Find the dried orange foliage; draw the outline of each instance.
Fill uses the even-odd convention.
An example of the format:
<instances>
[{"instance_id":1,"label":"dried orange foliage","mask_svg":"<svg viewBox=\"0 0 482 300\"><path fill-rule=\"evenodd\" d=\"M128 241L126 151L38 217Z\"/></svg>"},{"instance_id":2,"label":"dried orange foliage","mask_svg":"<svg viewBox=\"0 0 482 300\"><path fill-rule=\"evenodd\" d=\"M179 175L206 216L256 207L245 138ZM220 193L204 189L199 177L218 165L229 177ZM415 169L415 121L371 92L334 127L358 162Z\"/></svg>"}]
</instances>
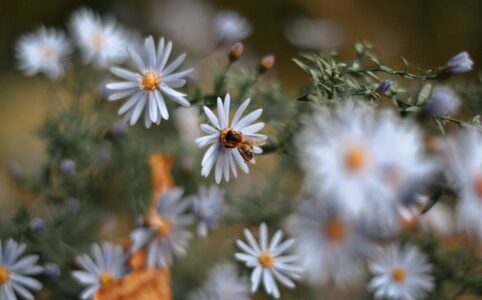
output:
<instances>
[{"instance_id":1,"label":"dried orange foliage","mask_svg":"<svg viewBox=\"0 0 482 300\"><path fill-rule=\"evenodd\" d=\"M139 251L130 258L129 263L132 267L133 271L126 276L120 281L106 288L99 291L95 296L95 300L172 300L172 295L170 281L170 274L169 269L160 270L158 269L148 269L144 267L145 255L143 251ZM164 191L175 185L171 174L171 167L174 161L173 157L167 156L160 154L152 154L149 160L151 169L152 183L152 197L154 205ZM151 207L150 213L154 212Z\"/></svg>"}]
</instances>

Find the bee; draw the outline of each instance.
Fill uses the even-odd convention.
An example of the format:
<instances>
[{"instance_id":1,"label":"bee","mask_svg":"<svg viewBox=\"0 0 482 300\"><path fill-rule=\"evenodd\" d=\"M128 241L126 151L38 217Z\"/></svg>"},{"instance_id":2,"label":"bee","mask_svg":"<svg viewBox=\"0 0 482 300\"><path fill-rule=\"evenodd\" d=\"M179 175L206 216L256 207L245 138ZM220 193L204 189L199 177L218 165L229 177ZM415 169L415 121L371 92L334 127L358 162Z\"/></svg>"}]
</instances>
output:
<instances>
[{"instance_id":1,"label":"bee","mask_svg":"<svg viewBox=\"0 0 482 300\"><path fill-rule=\"evenodd\" d=\"M239 152L245 161L255 164L254 153L254 146L260 146L264 144L264 141L260 139L251 137L246 137L239 131L233 129L229 128L222 131L220 135L220 143L227 148L236 148Z\"/></svg>"}]
</instances>

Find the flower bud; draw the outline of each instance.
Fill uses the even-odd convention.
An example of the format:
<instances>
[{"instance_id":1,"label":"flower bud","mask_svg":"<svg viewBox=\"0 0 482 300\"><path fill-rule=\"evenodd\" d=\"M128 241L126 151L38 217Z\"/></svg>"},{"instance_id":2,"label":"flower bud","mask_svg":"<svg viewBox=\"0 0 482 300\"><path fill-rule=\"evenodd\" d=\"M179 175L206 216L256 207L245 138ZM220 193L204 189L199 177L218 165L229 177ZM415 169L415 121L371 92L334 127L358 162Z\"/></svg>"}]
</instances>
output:
<instances>
[{"instance_id":1,"label":"flower bud","mask_svg":"<svg viewBox=\"0 0 482 300\"><path fill-rule=\"evenodd\" d=\"M65 203L65 207L68 212L73 215L77 214L80 208L80 204L78 200L78 199L71 197L72 198L68 198Z\"/></svg>"},{"instance_id":2,"label":"flower bud","mask_svg":"<svg viewBox=\"0 0 482 300\"><path fill-rule=\"evenodd\" d=\"M457 74L464 73L472 70L473 68L473 62L469 55L466 51L465 51L456 55L448 61L447 65L447 69L450 73Z\"/></svg>"},{"instance_id":3,"label":"flower bud","mask_svg":"<svg viewBox=\"0 0 482 300\"><path fill-rule=\"evenodd\" d=\"M262 74L273 68L273 67L275 63L275 57L272 55L267 55L260 60L259 67L259 73Z\"/></svg>"},{"instance_id":4,"label":"flower bud","mask_svg":"<svg viewBox=\"0 0 482 300\"><path fill-rule=\"evenodd\" d=\"M114 139L117 139L122 137L126 135L128 131L128 126L126 122L122 121L117 121L119 122L114 123L108 133L108 136Z\"/></svg>"},{"instance_id":5,"label":"flower bud","mask_svg":"<svg viewBox=\"0 0 482 300\"><path fill-rule=\"evenodd\" d=\"M229 58L230 62L234 62L238 60L242 55L244 51L244 47L243 43L239 42L232 46L229 52Z\"/></svg>"},{"instance_id":6,"label":"flower bud","mask_svg":"<svg viewBox=\"0 0 482 300\"><path fill-rule=\"evenodd\" d=\"M383 94L390 89L394 82L391 80L383 80L378 86L376 89L376 92L382 94Z\"/></svg>"},{"instance_id":7,"label":"flower bud","mask_svg":"<svg viewBox=\"0 0 482 300\"><path fill-rule=\"evenodd\" d=\"M69 177L75 175L76 171L76 165L74 161L70 159L65 159L61 161L59 169L61 174L66 177Z\"/></svg>"},{"instance_id":8,"label":"flower bud","mask_svg":"<svg viewBox=\"0 0 482 300\"><path fill-rule=\"evenodd\" d=\"M452 89L448 87L440 86L434 88L425 108L429 115L433 117L437 117L448 116L456 114L460 105L460 99Z\"/></svg>"},{"instance_id":9,"label":"flower bud","mask_svg":"<svg viewBox=\"0 0 482 300\"><path fill-rule=\"evenodd\" d=\"M38 217L31 220L28 227L31 232L34 233L38 233L44 230L45 226L45 222L42 218L38 218Z\"/></svg>"},{"instance_id":10,"label":"flower bud","mask_svg":"<svg viewBox=\"0 0 482 300\"><path fill-rule=\"evenodd\" d=\"M48 277L54 280L56 280L60 277L61 273L61 271L58 265L54 263L46 263L44 266L44 274Z\"/></svg>"}]
</instances>

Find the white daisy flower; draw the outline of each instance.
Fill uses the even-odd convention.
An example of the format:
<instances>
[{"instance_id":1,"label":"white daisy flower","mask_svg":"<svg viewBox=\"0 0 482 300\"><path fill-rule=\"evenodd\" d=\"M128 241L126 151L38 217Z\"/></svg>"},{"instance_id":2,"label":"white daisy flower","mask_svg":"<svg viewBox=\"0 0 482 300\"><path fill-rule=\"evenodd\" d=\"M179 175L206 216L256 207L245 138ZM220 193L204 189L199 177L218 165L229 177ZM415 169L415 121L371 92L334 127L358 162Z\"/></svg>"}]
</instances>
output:
<instances>
[{"instance_id":1,"label":"white daisy flower","mask_svg":"<svg viewBox=\"0 0 482 300\"><path fill-rule=\"evenodd\" d=\"M432 266L428 261L427 257L414 246L407 245L403 247L396 245L392 245L380 250L369 263L370 272L373 274L373 278L368 285L369 289L373 291L376 299L388 299L407 300L422 299L426 293L430 292L434 286L433 279L430 274L432 270Z\"/></svg>"},{"instance_id":2,"label":"white daisy flower","mask_svg":"<svg viewBox=\"0 0 482 300\"><path fill-rule=\"evenodd\" d=\"M198 235L202 237L206 237L209 229L217 228L218 224L218 219L220 215L224 209L224 197L223 193L217 186L213 185L208 188L204 186L200 186L197 195L191 197L192 204L195 217L198 223L197 228Z\"/></svg>"},{"instance_id":3,"label":"white daisy flower","mask_svg":"<svg viewBox=\"0 0 482 300\"><path fill-rule=\"evenodd\" d=\"M293 255L282 255L295 243L294 239L290 239L282 242L283 234L279 229L274 235L271 241L268 241L268 229L265 223L261 223L259 230L259 244L248 229L244 229L244 233L247 243L237 239L236 244L243 252L235 254L236 259L246 264L247 267L254 269L251 275L252 292L256 291L262 282L266 292L276 298L280 298L280 293L276 281L277 280L283 285L289 288L295 288L294 280L300 279L301 268L293 263L298 260L298 257Z\"/></svg>"},{"instance_id":4,"label":"white daisy flower","mask_svg":"<svg viewBox=\"0 0 482 300\"><path fill-rule=\"evenodd\" d=\"M237 273L235 266L229 263L222 263L217 265L209 272L208 279L201 290L198 291L191 295L190 300L249 300L249 285L245 277L240 278Z\"/></svg>"},{"instance_id":5,"label":"white daisy flower","mask_svg":"<svg viewBox=\"0 0 482 300\"><path fill-rule=\"evenodd\" d=\"M356 283L362 279L364 274L364 260L372 248L371 242L361 234L358 224L338 213L336 209L329 203L323 203L311 195L304 200L299 211L292 220L293 236L297 237L296 253L300 257L306 280L313 285L323 285L331 282L336 288Z\"/></svg>"},{"instance_id":6,"label":"white daisy flower","mask_svg":"<svg viewBox=\"0 0 482 300\"><path fill-rule=\"evenodd\" d=\"M459 133L456 139L449 140L443 148L446 154L448 161L447 175L457 190L459 197L456 212L457 225L466 231L476 233L482 241L482 238L482 203L482 135L475 130L467 130Z\"/></svg>"},{"instance_id":7,"label":"white daisy flower","mask_svg":"<svg viewBox=\"0 0 482 300\"><path fill-rule=\"evenodd\" d=\"M147 256L146 265L150 268L164 268L171 265L173 261L173 255L181 256L186 254L186 250L191 234L185 227L193 223L193 217L184 213L190 205L189 201L181 201L183 190L179 188L172 188L161 195L156 208L150 211L146 219L146 224L134 230L130 235L132 243L131 252L135 253L145 246L147 247Z\"/></svg>"},{"instance_id":8,"label":"white daisy flower","mask_svg":"<svg viewBox=\"0 0 482 300\"><path fill-rule=\"evenodd\" d=\"M223 176L225 181L229 181L230 171L237 178L237 165L246 173L250 173L246 161L254 163L254 154L258 154L262 153L262 149L256 143L266 141L267 135L256 133L264 127L264 123L260 122L253 124L262 114L262 109L258 109L241 118L243 114L250 102L250 98L243 102L236 112L231 122L229 122L230 110L230 95L227 94L224 101L220 98L217 99L218 118L208 107L204 106L204 110L210 122L214 127L205 123L201 125L201 130L208 134L197 139L196 142L200 148L210 145L203 158L201 174L206 178L215 164L215 179L218 184Z\"/></svg>"},{"instance_id":9,"label":"white daisy flower","mask_svg":"<svg viewBox=\"0 0 482 300\"><path fill-rule=\"evenodd\" d=\"M29 290L39 291L42 287L42 284L29 276L43 273L43 268L37 265L39 257L36 255L27 255L22 257L26 249L26 244L20 244L9 238L4 244L0 239L0 299L5 300L16 300L18 295L23 299L33 300L35 298Z\"/></svg>"},{"instance_id":10,"label":"white daisy flower","mask_svg":"<svg viewBox=\"0 0 482 300\"><path fill-rule=\"evenodd\" d=\"M227 43L236 42L241 40L247 37L251 34L251 26L249 22L242 16L238 12L234 11L220 11L214 18L214 31L217 39L219 43Z\"/></svg>"},{"instance_id":11,"label":"white daisy flower","mask_svg":"<svg viewBox=\"0 0 482 300\"><path fill-rule=\"evenodd\" d=\"M77 262L83 270L81 271L73 271L72 274L75 280L86 287L82 292L80 296L81 299L94 299L98 291L108 287L122 279L128 272L128 268L126 264L126 256L122 246L113 244L113 243L104 242L101 246L94 244L92 247L92 257L85 254L77 258Z\"/></svg>"},{"instance_id":12,"label":"white daisy flower","mask_svg":"<svg viewBox=\"0 0 482 300\"><path fill-rule=\"evenodd\" d=\"M85 62L88 63L94 62L97 66L104 68L116 63L122 63L127 57L126 47L129 42L125 31L116 22L113 18L107 18L104 20L97 14L91 10L84 8L74 13L70 21L71 29Z\"/></svg>"},{"instance_id":13,"label":"white daisy flower","mask_svg":"<svg viewBox=\"0 0 482 300\"><path fill-rule=\"evenodd\" d=\"M314 114L312 122L308 124L302 132L297 142L299 150L302 154L302 163L307 171L309 180L316 182L321 194L326 194L339 205L341 213L345 213L352 217L373 217L375 210L378 216L392 212L400 198L405 196L407 191L423 185L433 170L433 164L425 157L422 147L422 139L415 126L407 121L401 121L390 112L385 111L376 115L372 108L366 104L352 100L347 100L335 106L334 111L325 108Z\"/></svg>"},{"instance_id":14,"label":"white daisy flower","mask_svg":"<svg viewBox=\"0 0 482 300\"><path fill-rule=\"evenodd\" d=\"M184 106L190 106L189 101L184 97L188 96L174 89L184 86L186 82L185 77L194 69L189 69L177 72L175 72L185 59L185 54L180 55L170 64L167 63L172 49L172 42L166 43L163 37L161 38L156 51L153 36L146 38L144 47L145 53L145 59L142 59L139 53L130 47L127 48L130 58L136 68L135 72L117 67L111 68L111 72L126 81L110 83L105 86L114 92L109 96L109 100L113 101L128 97L128 100L123 104L119 110L119 114L126 114L126 118L132 126L137 122L142 112L144 112L144 124L148 129L152 123L159 124L162 119L168 120L169 115L163 95Z\"/></svg>"},{"instance_id":15,"label":"white daisy flower","mask_svg":"<svg viewBox=\"0 0 482 300\"><path fill-rule=\"evenodd\" d=\"M16 48L17 56L20 62L20 68L26 75L30 76L41 72L45 74L51 79L56 79L64 75L64 65L69 55L72 51L71 46L63 32L52 28L41 27L36 31L22 36L16 44Z\"/></svg>"}]
</instances>

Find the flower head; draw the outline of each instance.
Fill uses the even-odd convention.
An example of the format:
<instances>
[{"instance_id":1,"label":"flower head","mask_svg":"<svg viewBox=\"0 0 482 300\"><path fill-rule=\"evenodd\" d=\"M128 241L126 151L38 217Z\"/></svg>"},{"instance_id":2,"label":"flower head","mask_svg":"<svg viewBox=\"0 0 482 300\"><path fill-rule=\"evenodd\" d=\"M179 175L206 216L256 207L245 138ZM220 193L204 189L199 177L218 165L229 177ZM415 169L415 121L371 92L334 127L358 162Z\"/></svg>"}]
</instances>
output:
<instances>
[{"instance_id":1,"label":"flower head","mask_svg":"<svg viewBox=\"0 0 482 300\"><path fill-rule=\"evenodd\" d=\"M240 278L237 273L235 266L229 263L222 263L215 266L209 273L207 282L204 285L202 289L194 293L190 298L190 300L223 300L227 299L232 300L249 300L249 287L246 278Z\"/></svg>"},{"instance_id":2,"label":"flower head","mask_svg":"<svg viewBox=\"0 0 482 300\"><path fill-rule=\"evenodd\" d=\"M224 197L222 193L217 186L213 185L208 188L204 186L200 187L197 195L193 196L191 199L193 207L194 214L196 218L198 223L197 230L199 235L203 237L207 237L208 229L216 228L218 224L218 220L219 216L223 211L224 207Z\"/></svg>"},{"instance_id":3,"label":"flower head","mask_svg":"<svg viewBox=\"0 0 482 300\"><path fill-rule=\"evenodd\" d=\"M473 68L473 62L469 55L466 51L464 51L456 55L448 61L447 66L448 71L455 74L463 73L471 71Z\"/></svg>"},{"instance_id":4,"label":"flower head","mask_svg":"<svg viewBox=\"0 0 482 300\"><path fill-rule=\"evenodd\" d=\"M145 246L147 247L147 256L146 263L149 268L163 268L172 264L173 258L173 254L180 256L185 255L188 242L191 237L191 233L184 228L193 222L193 216L184 213L191 203L185 200L181 201L183 190L179 188L172 188L161 195L156 208L149 212L144 225L134 230L130 236L132 241L131 252L135 253Z\"/></svg>"},{"instance_id":5,"label":"flower head","mask_svg":"<svg viewBox=\"0 0 482 300\"><path fill-rule=\"evenodd\" d=\"M214 18L214 29L217 40L221 43L237 42L247 37L251 34L251 26L249 22L243 17L235 11L220 11Z\"/></svg>"},{"instance_id":6,"label":"flower head","mask_svg":"<svg viewBox=\"0 0 482 300\"><path fill-rule=\"evenodd\" d=\"M460 105L460 100L456 93L452 89L448 87L442 86L438 86L433 89L430 97L425 107L426 111L433 117L441 117L448 116L456 114Z\"/></svg>"},{"instance_id":7,"label":"flower head","mask_svg":"<svg viewBox=\"0 0 482 300\"><path fill-rule=\"evenodd\" d=\"M39 258L37 255L26 255L22 257L26 248L26 244L20 244L9 238L4 244L0 239L0 299L16 300L17 298L16 294L25 299L33 300L35 298L29 290L39 291L42 287L42 284L29 276L42 273L43 268L37 265L37 262Z\"/></svg>"},{"instance_id":8,"label":"flower head","mask_svg":"<svg viewBox=\"0 0 482 300\"><path fill-rule=\"evenodd\" d=\"M124 277L128 272L128 268L126 264L126 256L121 246L106 242L105 242L100 246L95 243L92 247L92 257L85 254L77 258L77 262L83 270L81 271L73 271L72 275L78 282L86 287L83 291L80 296L81 299L92 299L99 290L109 287Z\"/></svg>"},{"instance_id":9,"label":"flower head","mask_svg":"<svg viewBox=\"0 0 482 300\"><path fill-rule=\"evenodd\" d=\"M391 245L387 247L379 250L369 263L370 272L373 274L373 278L370 282L368 286L374 293L376 299L395 299L402 300L421 299L426 293L431 291L434 285L432 276L430 274L432 267L426 256L419 251L416 247L407 245L403 247L396 245Z\"/></svg>"},{"instance_id":10,"label":"flower head","mask_svg":"<svg viewBox=\"0 0 482 300\"><path fill-rule=\"evenodd\" d=\"M229 121L230 111L230 95L227 94L224 101L220 98L217 99L218 118L206 105L204 108L206 115L213 126L205 123L201 125L201 130L208 135L198 138L196 142L200 148L210 145L203 158L201 174L207 178L212 168L215 167L215 179L218 184L223 176L225 180L229 182L230 172L237 178L237 165L246 173L250 172L245 161L255 163L254 154L258 154L262 153L262 149L256 143L266 141L266 135L256 133L264 127L264 123L260 122L253 124L262 114L262 109L258 109L241 118L243 114L250 102L250 98L243 102L236 112L231 122Z\"/></svg>"},{"instance_id":11,"label":"flower head","mask_svg":"<svg viewBox=\"0 0 482 300\"><path fill-rule=\"evenodd\" d=\"M331 282L337 287L356 282L362 278L364 259L372 248L371 244L360 231L359 224L339 213L331 203L323 203L316 197L307 195L300 209L292 220L293 235L297 237L296 253L300 258L308 282L315 285Z\"/></svg>"},{"instance_id":12,"label":"flower head","mask_svg":"<svg viewBox=\"0 0 482 300\"><path fill-rule=\"evenodd\" d=\"M103 20L99 15L88 9L84 8L74 13L71 19L71 28L76 41L81 51L83 58L86 63L94 62L98 67L107 67L115 63L122 63L127 57L126 47L128 44L128 39L124 29L117 25L114 19L110 18Z\"/></svg>"},{"instance_id":13,"label":"flower head","mask_svg":"<svg viewBox=\"0 0 482 300\"><path fill-rule=\"evenodd\" d=\"M381 81L376 89L376 92L383 94L389 90L392 86L394 82L391 80L384 80L382 81Z\"/></svg>"},{"instance_id":14,"label":"flower head","mask_svg":"<svg viewBox=\"0 0 482 300\"><path fill-rule=\"evenodd\" d=\"M123 79L124 81L106 84L106 87L114 92L109 96L109 100L113 101L128 97L128 100L123 104L119 110L119 114L126 114L126 118L132 126L137 122L144 111L144 124L148 129L153 123L159 124L162 119L168 120L169 115L164 98L165 95L172 100L184 106L190 105L186 97L187 95L174 90L183 86L186 82L185 77L193 71L191 69L175 72L185 59L185 54L182 54L169 64L168 61L172 48L172 42L165 43L164 38L160 39L157 50L152 37L146 38L144 48L146 57L143 59L137 51L128 46L127 50L131 61L135 66L136 71L130 71L122 68L116 67L111 68L111 72L115 75Z\"/></svg>"},{"instance_id":15,"label":"flower head","mask_svg":"<svg viewBox=\"0 0 482 300\"><path fill-rule=\"evenodd\" d=\"M17 56L20 62L20 69L23 70L26 75L30 76L42 72L52 79L56 79L64 75L64 64L72 49L64 33L52 28L40 27L37 31L22 36L16 45Z\"/></svg>"},{"instance_id":16,"label":"flower head","mask_svg":"<svg viewBox=\"0 0 482 300\"><path fill-rule=\"evenodd\" d=\"M276 298L280 298L280 293L275 280L278 280L283 285L289 288L294 288L295 286L293 279L298 280L302 269L293 263L298 260L298 257L293 255L284 255L287 250L296 242L292 239L281 242L284 234L279 229L274 235L271 241L268 241L268 229L265 223L262 223L259 228L260 233L259 244L255 239L251 232L247 229L243 230L247 243L238 239L235 244L243 251L235 254L236 259L244 263L248 267L254 269L251 276L252 292L256 291L262 282L266 292Z\"/></svg>"}]
</instances>

